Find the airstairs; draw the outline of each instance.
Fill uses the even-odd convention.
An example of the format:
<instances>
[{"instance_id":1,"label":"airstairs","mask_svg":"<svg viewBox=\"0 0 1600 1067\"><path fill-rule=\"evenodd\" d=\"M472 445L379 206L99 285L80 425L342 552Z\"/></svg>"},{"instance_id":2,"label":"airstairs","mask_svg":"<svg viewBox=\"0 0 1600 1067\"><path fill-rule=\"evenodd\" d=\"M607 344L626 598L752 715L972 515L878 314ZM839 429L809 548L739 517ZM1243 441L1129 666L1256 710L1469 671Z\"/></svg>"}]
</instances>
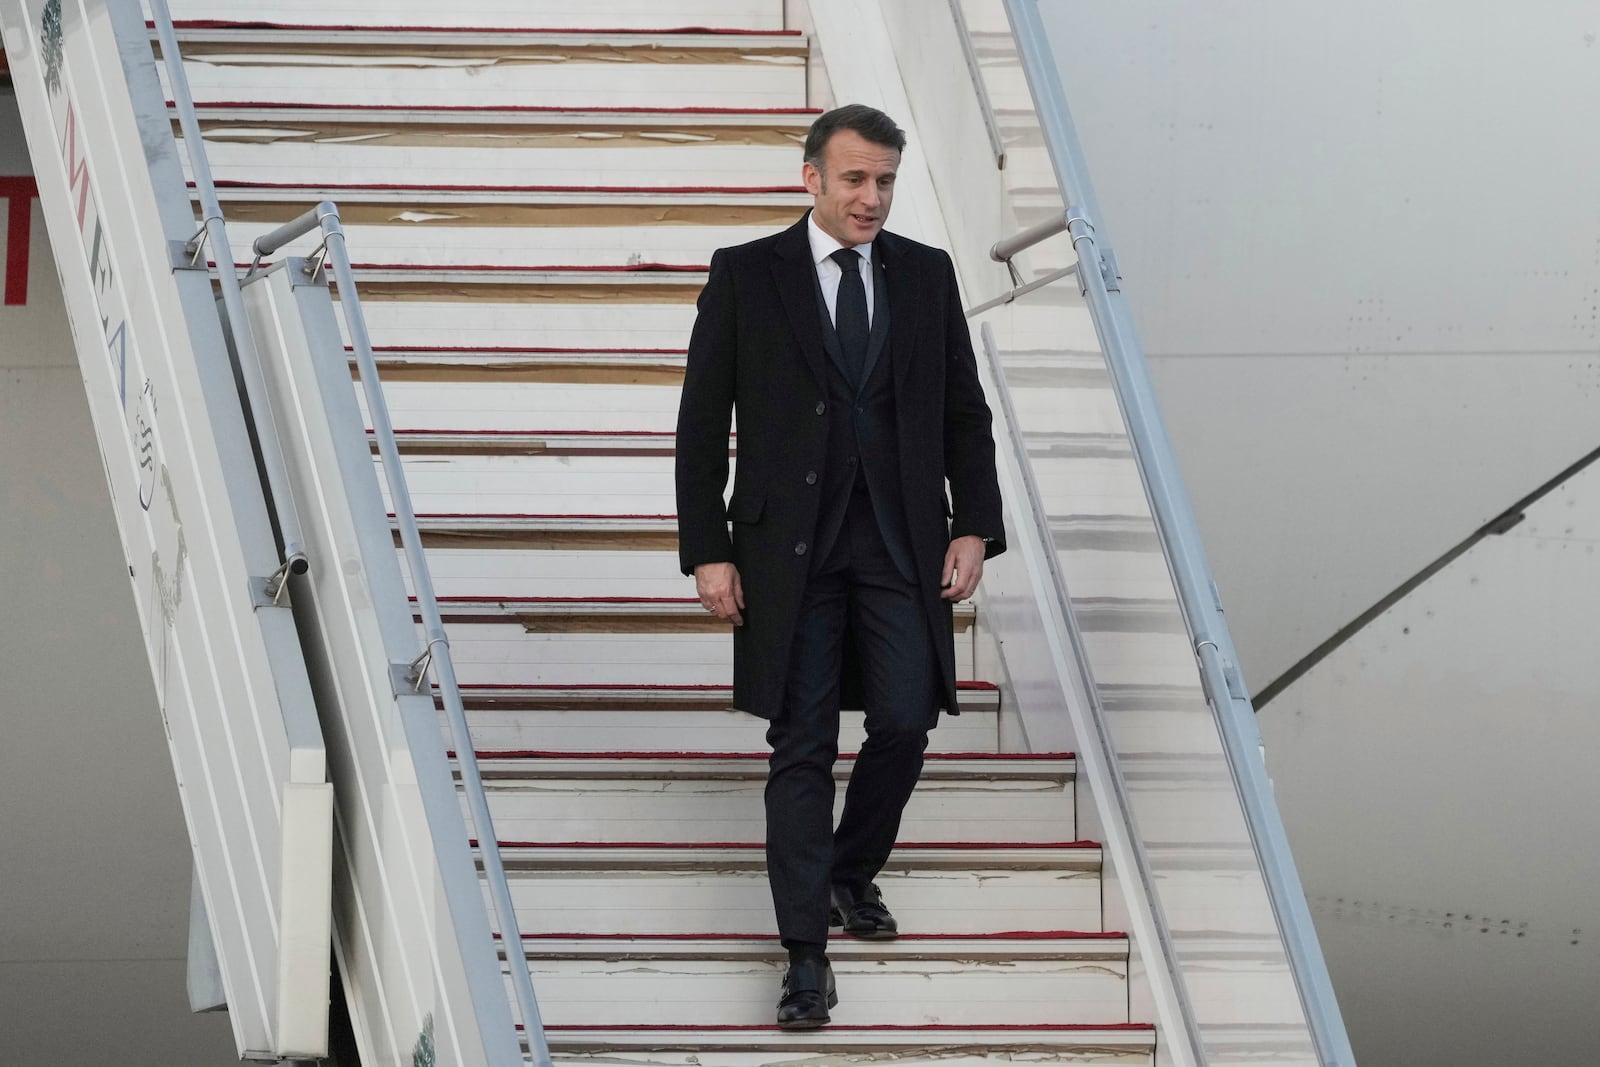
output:
<instances>
[{"instance_id":1,"label":"airstairs","mask_svg":"<svg viewBox=\"0 0 1600 1067\"><path fill-rule=\"evenodd\" d=\"M286 706L313 692L333 818L311 837L270 782L221 815L208 714L242 724L227 699L171 729L221 983L243 1055L284 1060L317 1056L316 1008L276 1002L320 981L329 948L303 916L330 901L336 968L362 1063L900 1064L1079 1063L1345 1063L1318 1038L1320 956L1306 977L1268 828L1259 831L1218 720L1245 697L1205 688L1207 657L1230 652L1184 601L1158 484L1082 274L1094 241L1072 225L1013 20L1024 5L740 0L337 4L175 0L168 44L158 9L9 2L0 11L68 295L131 562L152 533L138 456L152 438L169 467L198 412L252 445L217 472L235 487L278 486L240 511L244 540L280 549L195 594L270 620L291 600L303 650L273 661L273 689ZM730 708L730 640L677 571L671 468L683 349L711 251L785 227L805 210L797 143L820 108L854 98L885 107L912 138L892 228L954 250L1001 439L1014 552L995 561L982 597L954 614L964 714L943 721L882 886L906 933L896 942L830 944L843 999L826 1031L785 1035L770 1024L783 963L763 873L763 724ZM107 385L103 270L115 272L148 363L148 411ZM419 681L435 593L477 768L449 728L450 693ZM159 346L216 368L230 345L254 406L185 388L177 355L163 384ZM184 491L186 560L219 541L215 480ZM255 265L243 286L244 336L225 343L210 300L212 278ZM247 824L281 842L282 870L204 854ZM253 877L275 922L254 941L228 925ZM198 241L211 177L232 248ZM1060 236L991 260L993 242L1037 224ZM518 936L495 913L489 851L500 857ZM498 848L471 829L470 786L481 778ZM198 173L180 121L189 93L211 174ZM354 383L368 338L386 415ZM410 511L432 583L403 571ZM346 248L365 329L352 326L349 287L328 282ZM383 484L387 421L410 501ZM170 618L146 632L159 670L175 648ZM85 196L97 205L111 253L82 231ZM846 715L839 782L861 737L860 712ZM516 970L531 974L538 1017L515 995ZM280 230L322 202L314 217L286 244ZM332 869L304 859L332 839ZM291 540L305 551L305 576L285 559ZM171 82L175 40L188 87Z\"/></svg>"}]
</instances>

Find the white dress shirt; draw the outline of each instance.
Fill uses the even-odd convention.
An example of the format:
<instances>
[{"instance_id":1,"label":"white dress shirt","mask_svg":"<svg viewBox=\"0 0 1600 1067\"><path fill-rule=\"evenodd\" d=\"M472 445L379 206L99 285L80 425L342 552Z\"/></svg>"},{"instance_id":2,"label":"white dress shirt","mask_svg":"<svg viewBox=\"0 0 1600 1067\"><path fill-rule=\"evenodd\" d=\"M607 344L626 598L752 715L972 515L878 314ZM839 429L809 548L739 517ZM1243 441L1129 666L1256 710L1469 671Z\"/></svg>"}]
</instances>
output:
<instances>
[{"instance_id":1,"label":"white dress shirt","mask_svg":"<svg viewBox=\"0 0 1600 1067\"><path fill-rule=\"evenodd\" d=\"M816 223L813 215L807 218L810 248L822 294L831 322L837 322L836 308L841 269L831 256L842 247L838 241L824 232ZM874 315L874 272L872 268L872 246L871 242L854 246L854 250L863 258L860 269L865 292L869 329Z\"/></svg>"}]
</instances>

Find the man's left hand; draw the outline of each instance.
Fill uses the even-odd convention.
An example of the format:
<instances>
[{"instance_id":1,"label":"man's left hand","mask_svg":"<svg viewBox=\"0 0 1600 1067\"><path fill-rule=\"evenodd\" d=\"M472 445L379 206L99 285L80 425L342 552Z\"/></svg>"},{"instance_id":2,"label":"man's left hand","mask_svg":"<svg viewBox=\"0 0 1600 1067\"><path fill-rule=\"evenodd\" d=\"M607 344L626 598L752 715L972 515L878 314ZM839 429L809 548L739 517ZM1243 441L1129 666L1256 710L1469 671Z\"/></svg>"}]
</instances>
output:
<instances>
[{"instance_id":1,"label":"man's left hand","mask_svg":"<svg viewBox=\"0 0 1600 1067\"><path fill-rule=\"evenodd\" d=\"M943 598L955 602L961 602L971 597L981 578L986 548L981 537L969 535L957 538L950 543L944 562L941 581Z\"/></svg>"}]
</instances>

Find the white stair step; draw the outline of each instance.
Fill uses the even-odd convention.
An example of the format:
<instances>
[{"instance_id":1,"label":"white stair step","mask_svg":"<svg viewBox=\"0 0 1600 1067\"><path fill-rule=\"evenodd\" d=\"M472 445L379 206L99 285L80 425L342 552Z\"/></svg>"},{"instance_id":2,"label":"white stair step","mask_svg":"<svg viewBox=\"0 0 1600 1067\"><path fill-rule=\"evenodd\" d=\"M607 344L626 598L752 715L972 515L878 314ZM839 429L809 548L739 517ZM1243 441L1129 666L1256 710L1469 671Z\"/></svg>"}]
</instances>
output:
<instances>
[{"instance_id":1,"label":"white stair step","mask_svg":"<svg viewBox=\"0 0 1600 1067\"><path fill-rule=\"evenodd\" d=\"M634 751L707 751L758 750L763 747L767 722L731 707L731 687L725 682L700 687L645 684L634 686L553 684L537 687L465 686L463 694L475 746L487 750L591 751L627 749ZM961 715L943 715L930 735L929 752L995 752L998 748L999 691L987 682L962 682L958 684ZM846 709L841 716L840 753L857 752L864 737L863 714L859 709Z\"/></svg>"},{"instance_id":2,"label":"white stair step","mask_svg":"<svg viewBox=\"0 0 1600 1067\"><path fill-rule=\"evenodd\" d=\"M1173 597L1173 586L1164 555L1158 550L1133 550L1083 551L1064 547L1058 533L1058 551L1074 600L1091 604L1107 600L1128 599L1154 600ZM1133 543L1136 539L1124 538L1124 543ZM1113 621L1102 613L1107 622Z\"/></svg>"},{"instance_id":3,"label":"white stair step","mask_svg":"<svg viewBox=\"0 0 1600 1067\"><path fill-rule=\"evenodd\" d=\"M785 1034L770 1026L711 1029L634 1027L606 1029L549 1027L545 1036L554 1062L565 1064L611 1063L625 1067L807 1067L818 1064L819 1053L841 1063L892 1063L899 1067L984 1067L1015 1063L1144 1066L1154 1064L1155 1031L1149 1026L1090 1027L936 1027L914 1028L833 1025L820 1032Z\"/></svg>"},{"instance_id":4,"label":"white stair step","mask_svg":"<svg viewBox=\"0 0 1600 1067\"><path fill-rule=\"evenodd\" d=\"M805 102L806 40L796 35L541 33L396 30L384 32L360 31L330 33L325 30L217 29L179 31L179 44L193 95L198 102L251 101L392 106L512 106L532 100L548 106L626 107L648 102L656 107L788 107Z\"/></svg>"},{"instance_id":5,"label":"white stair step","mask_svg":"<svg viewBox=\"0 0 1600 1067\"><path fill-rule=\"evenodd\" d=\"M478 454L470 455L401 456L404 474L417 513L594 514L622 508L641 514L671 514L676 508L672 455L626 455L531 456ZM382 479L381 460L373 458ZM392 510L385 485L385 504Z\"/></svg>"},{"instance_id":6,"label":"white stair step","mask_svg":"<svg viewBox=\"0 0 1600 1067\"><path fill-rule=\"evenodd\" d=\"M554 532L548 544L564 547L515 547L509 534L500 542L486 535L475 548L467 538L451 541L423 534L435 595L445 598L509 598L523 600L534 597L681 598L694 593L693 579L681 575L671 527L667 527L659 548L638 548L627 544L621 537L608 541L592 535L573 533L565 542ZM1113 561L1141 556L1131 553L1096 554ZM1113 570L1102 576L1104 581L1116 581L1120 573ZM398 549L402 564L402 575L409 588L410 576ZM446 543L463 547L441 547Z\"/></svg>"},{"instance_id":7,"label":"white stair step","mask_svg":"<svg viewBox=\"0 0 1600 1067\"><path fill-rule=\"evenodd\" d=\"M342 104L353 106L452 107L511 107L531 99L553 107L636 107L649 100L663 107L790 107L805 101L805 54L762 50L725 60L710 56L701 62L652 62L650 54L671 54L648 48L618 48L598 54L560 45L541 56L539 48L512 41L501 56L493 56L487 46L420 47L408 54L350 44L344 34L332 39L330 51L294 51L275 41L252 46L180 44L190 88L198 104L229 101L271 101L289 104Z\"/></svg>"},{"instance_id":8,"label":"white stair step","mask_svg":"<svg viewBox=\"0 0 1600 1067\"><path fill-rule=\"evenodd\" d=\"M560 300L564 293L577 300L604 300L621 290L615 297L618 303L693 303L707 276L704 264L646 263L627 265L444 265L384 264L365 258L352 264L362 300L428 300L451 299L490 303L497 301Z\"/></svg>"},{"instance_id":9,"label":"white stair step","mask_svg":"<svg viewBox=\"0 0 1600 1067\"><path fill-rule=\"evenodd\" d=\"M754 240L782 228L774 224L571 227L479 224L463 221L446 209L417 206L397 211L393 223L375 224L350 223L341 204L341 216L349 250L366 261L435 266L485 265L506 268L537 261L588 267L626 268L643 263L670 262L706 263L716 249ZM229 217L229 233L238 260L249 261L252 241L282 224L270 221L239 220Z\"/></svg>"},{"instance_id":10,"label":"white stair step","mask_svg":"<svg viewBox=\"0 0 1600 1067\"><path fill-rule=\"evenodd\" d=\"M454 299L362 299L362 308L375 347L422 347L471 346L477 349L523 346L535 338L541 347L564 349L626 349L632 351L682 348L692 329L696 311L691 299L673 303L633 303L595 301L598 289L592 289L586 302L575 294L568 300L513 303Z\"/></svg>"},{"instance_id":11,"label":"white stair step","mask_svg":"<svg viewBox=\"0 0 1600 1067\"><path fill-rule=\"evenodd\" d=\"M442 597L473 596L601 596L608 597L639 596L682 596L694 590L693 580L680 574L676 550L655 551L596 548L581 550L428 548L427 558L436 594ZM408 584L410 575L402 569Z\"/></svg>"},{"instance_id":12,"label":"white stair step","mask_svg":"<svg viewBox=\"0 0 1600 1067\"><path fill-rule=\"evenodd\" d=\"M422 380L395 380L392 370L379 369L392 424L400 431L444 427L511 430L534 424L553 430L644 431L671 433L675 427L681 391L680 384L626 384L607 382L577 383L543 380L516 380L509 368L500 381ZM573 367L567 376L576 377L586 372ZM598 377L605 372L592 369L586 373ZM441 369L441 376L453 373L447 369ZM681 372L675 369L674 377L681 379Z\"/></svg>"},{"instance_id":13,"label":"white stair step","mask_svg":"<svg viewBox=\"0 0 1600 1067\"><path fill-rule=\"evenodd\" d=\"M568 549L586 548L677 552L676 517L672 515L533 514L513 515L423 513L417 519L426 548L491 549L525 550L558 547Z\"/></svg>"},{"instance_id":14,"label":"white stair step","mask_svg":"<svg viewBox=\"0 0 1600 1067\"><path fill-rule=\"evenodd\" d=\"M688 0L668 5L656 0L598 0L579 6L556 0L476 0L471 5L449 6L429 0L389 0L380 6L351 0L274 0L270 13L275 24L336 27L409 26L523 28L587 28L669 30L685 27L707 27L732 31L784 29L782 0ZM174 19L180 22L255 21L263 14L262 4L253 0L175 0L169 6Z\"/></svg>"},{"instance_id":15,"label":"white stair step","mask_svg":"<svg viewBox=\"0 0 1600 1067\"><path fill-rule=\"evenodd\" d=\"M1114 1024L1128 1021L1127 942L1102 938L1016 939L955 937L871 943L836 938L829 950L841 1001L831 1014L842 1025ZM545 1021L552 1025L596 1025L616 1017L618 1003L624 1003L630 1024L753 1025L770 1022L786 959L776 940L537 939L529 945L528 959Z\"/></svg>"},{"instance_id":16,"label":"white stair step","mask_svg":"<svg viewBox=\"0 0 1600 1067\"><path fill-rule=\"evenodd\" d=\"M804 57L810 44L800 31L779 29L726 32L680 27L648 30L572 28L502 27L491 30L467 26L383 24L335 26L215 19L175 21L175 35L185 56L201 56L210 48L225 56L231 51L257 52L275 48L287 54L346 56L346 48L359 49L354 55L411 58L485 52L530 61L529 56L546 62L580 60L598 53L637 51L651 54L646 61L662 64L694 64L707 53L721 60L758 62L769 53ZM148 34L159 55L159 36L152 26ZM614 62L645 61L647 57L620 57Z\"/></svg>"},{"instance_id":17,"label":"white stair step","mask_svg":"<svg viewBox=\"0 0 1600 1067\"><path fill-rule=\"evenodd\" d=\"M690 634L727 632L732 625L707 613L694 595L653 598L631 595L616 597L542 595L516 598L507 596L462 596L438 599L443 622L450 627L517 625L523 633L593 633L638 634L673 633ZM956 635L970 632L977 614L975 605L970 601L952 605L952 625Z\"/></svg>"},{"instance_id":18,"label":"white stair step","mask_svg":"<svg viewBox=\"0 0 1600 1067\"><path fill-rule=\"evenodd\" d=\"M215 182L218 195L230 220L287 221L324 199L339 203L343 220L367 224L390 223L399 212L452 213L487 224L504 219L504 224L547 226L581 217L596 226L681 224L687 220L721 219L746 225L797 217L813 202L797 179L780 185L751 186L717 183L680 186L634 182L621 186L528 184L525 180L509 185L464 184L451 186L393 182L363 185L294 184L247 180Z\"/></svg>"},{"instance_id":19,"label":"white stair step","mask_svg":"<svg viewBox=\"0 0 1600 1067\"><path fill-rule=\"evenodd\" d=\"M688 934L712 930L755 936L774 936L776 929L763 852L758 846L740 851L705 847L672 853L673 864L638 865L636 848L591 849L536 867L520 852L521 867L508 881L523 934ZM941 865L924 864L918 850L897 852L875 880L905 933L980 934L1011 930L1101 930L1099 850L1085 847L1072 849L948 850Z\"/></svg>"},{"instance_id":20,"label":"white stair step","mask_svg":"<svg viewBox=\"0 0 1600 1067\"><path fill-rule=\"evenodd\" d=\"M1129 632L1099 631L1084 633L1084 643L1097 685L1132 686L1193 686L1197 683L1198 669L1194 654L1186 634L1170 632Z\"/></svg>"},{"instance_id":21,"label":"white stair step","mask_svg":"<svg viewBox=\"0 0 1600 1067\"><path fill-rule=\"evenodd\" d=\"M767 769L766 753L705 756L668 754L655 757L536 757L516 759L485 753L479 764L488 793L497 836L505 840L557 842L575 840L624 842L667 838L711 842L747 839L765 834L763 795ZM1056 841L1075 837L1073 803L1074 764L1071 758L988 757L942 758L930 758L905 813L900 833L916 840L961 842L1002 836L1014 841ZM835 765L837 817L854 761L843 758Z\"/></svg>"},{"instance_id":22,"label":"white stair step","mask_svg":"<svg viewBox=\"0 0 1600 1067\"><path fill-rule=\"evenodd\" d=\"M636 186L646 174L651 185L794 186L799 172L799 146L816 111L808 109L755 109L732 111L544 109L536 105L520 108L433 108L425 109L277 106L258 103L242 106L199 106L197 112L215 177L229 182L298 183L330 186L385 183L402 173L411 184L517 185L538 174L541 185Z\"/></svg>"},{"instance_id":23,"label":"white stair step","mask_svg":"<svg viewBox=\"0 0 1600 1067\"><path fill-rule=\"evenodd\" d=\"M467 428L444 430L429 428L416 428L396 431L397 446L403 455L426 456L451 455L509 455L563 457L586 456L636 456L668 457L675 454L675 433L670 430L610 430L588 429L563 430L510 428L504 429ZM370 428L367 435L375 452L377 447ZM735 440L730 435L729 450L734 451Z\"/></svg>"},{"instance_id":24,"label":"white stair step","mask_svg":"<svg viewBox=\"0 0 1600 1067\"><path fill-rule=\"evenodd\" d=\"M709 185L792 186L798 178L803 131L777 133L720 129L711 134L690 123L646 136L626 137L613 130L551 134L532 132L517 135L489 130L455 132L445 129L383 131L365 127L320 127L282 120L204 128L207 155L218 180L339 185L383 182L403 173L409 181L442 185L513 184L537 173L545 184L568 186L636 186L646 175L651 182L691 187ZM740 135L756 143L735 143Z\"/></svg>"},{"instance_id":25,"label":"white stair step","mask_svg":"<svg viewBox=\"0 0 1600 1067\"><path fill-rule=\"evenodd\" d=\"M726 683L732 672L732 643L727 632L528 632L519 624L474 624L446 623L459 680L466 684L510 685L555 683L574 678L602 678L613 684L650 684L689 685ZM972 638L962 635L955 643L956 676L967 679L973 675Z\"/></svg>"}]
</instances>

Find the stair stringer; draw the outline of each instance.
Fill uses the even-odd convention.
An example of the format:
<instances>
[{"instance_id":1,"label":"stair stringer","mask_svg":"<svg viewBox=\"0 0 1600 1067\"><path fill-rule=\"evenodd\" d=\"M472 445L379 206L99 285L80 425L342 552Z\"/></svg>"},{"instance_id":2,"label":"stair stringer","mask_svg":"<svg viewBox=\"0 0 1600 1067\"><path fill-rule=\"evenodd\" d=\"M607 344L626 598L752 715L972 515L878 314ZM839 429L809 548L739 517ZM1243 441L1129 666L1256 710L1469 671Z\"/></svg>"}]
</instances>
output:
<instances>
[{"instance_id":1,"label":"stair stringer","mask_svg":"<svg viewBox=\"0 0 1600 1067\"><path fill-rule=\"evenodd\" d=\"M174 252L196 229L137 7L100 0L35 4L6 0L0 14L14 84L152 670L237 1050L256 1058L313 1057L326 1053L332 798L320 725L291 613L260 595L279 560L206 269L174 269Z\"/></svg>"},{"instance_id":2,"label":"stair stringer","mask_svg":"<svg viewBox=\"0 0 1600 1067\"><path fill-rule=\"evenodd\" d=\"M337 795L336 952L363 1063L405 1062L424 1044L434 1049L429 1064L504 1065L523 1063L479 882L441 735L431 686L407 681L408 666L422 653L346 358L324 271L314 283L305 277L305 260L290 258L248 279L243 291L252 333L263 356L266 383L284 450L307 551L336 564L316 569L294 585L295 609L330 743L330 773Z\"/></svg>"}]
</instances>

